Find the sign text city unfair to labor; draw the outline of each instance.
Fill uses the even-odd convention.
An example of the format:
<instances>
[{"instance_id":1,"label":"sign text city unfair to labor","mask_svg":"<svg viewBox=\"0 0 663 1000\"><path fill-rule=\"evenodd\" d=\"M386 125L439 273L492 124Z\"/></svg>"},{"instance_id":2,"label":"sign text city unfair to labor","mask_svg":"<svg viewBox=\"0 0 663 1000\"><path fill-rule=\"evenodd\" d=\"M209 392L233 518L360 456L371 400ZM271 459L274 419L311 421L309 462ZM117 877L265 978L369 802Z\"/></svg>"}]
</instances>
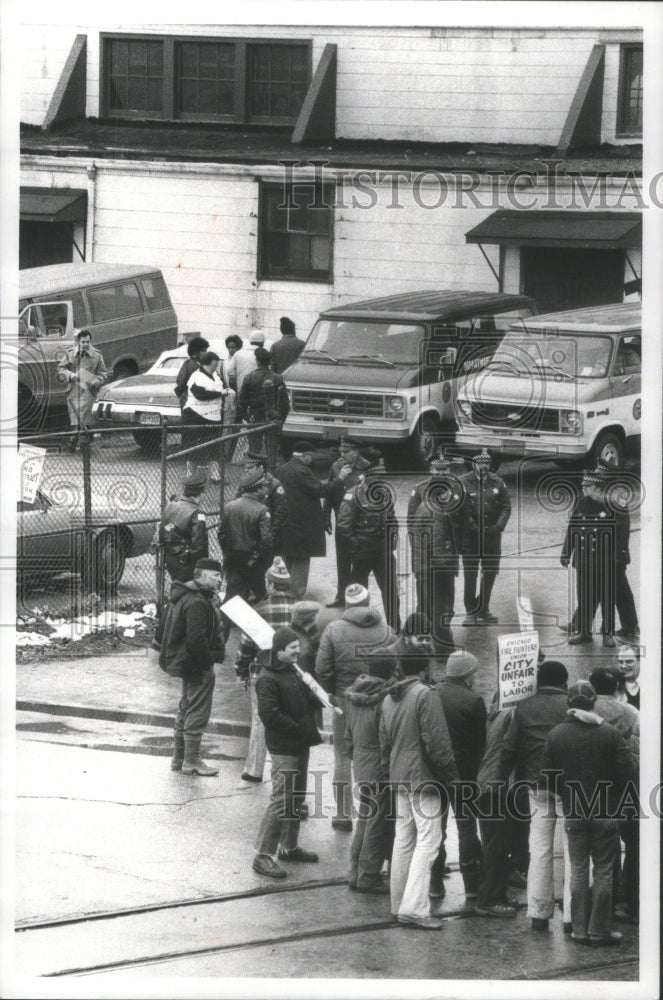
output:
<instances>
[{"instance_id":1,"label":"sign text city unfair to labor","mask_svg":"<svg viewBox=\"0 0 663 1000\"><path fill-rule=\"evenodd\" d=\"M537 692L537 673L539 642L538 632L532 631L503 635L498 638L498 676L499 710L510 707L525 698Z\"/></svg>"}]
</instances>

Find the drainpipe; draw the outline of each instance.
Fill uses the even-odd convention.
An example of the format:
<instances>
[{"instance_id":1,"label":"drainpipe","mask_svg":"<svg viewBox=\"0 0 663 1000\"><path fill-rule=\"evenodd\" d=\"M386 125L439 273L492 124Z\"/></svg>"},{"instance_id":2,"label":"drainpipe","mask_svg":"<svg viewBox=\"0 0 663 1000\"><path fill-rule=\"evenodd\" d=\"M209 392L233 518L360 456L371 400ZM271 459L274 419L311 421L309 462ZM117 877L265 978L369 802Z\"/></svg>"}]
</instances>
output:
<instances>
[{"instance_id":1,"label":"drainpipe","mask_svg":"<svg viewBox=\"0 0 663 1000\"><path fill-rule=\"evenodd\" d=\"M94 228L95 212L96 190L96 180L97 168L94 162L87 168L87 214L85 240L85 258L86 262L93 262L94 258Z\"/></svg>"}]
</instances>

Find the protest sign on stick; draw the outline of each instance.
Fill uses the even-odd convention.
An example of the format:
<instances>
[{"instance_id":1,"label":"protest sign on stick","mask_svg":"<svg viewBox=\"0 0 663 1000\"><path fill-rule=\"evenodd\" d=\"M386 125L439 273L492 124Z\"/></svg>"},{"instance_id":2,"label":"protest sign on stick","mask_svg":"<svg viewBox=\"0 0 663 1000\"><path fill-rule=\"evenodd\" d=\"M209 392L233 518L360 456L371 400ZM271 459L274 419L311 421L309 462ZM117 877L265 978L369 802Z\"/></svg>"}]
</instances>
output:
<instances>
[{"instance_id":1,"label":"protest sign on stick","mask_svg":"<svg viewBox=\"0 0 663 1000\"><path fill-rule=\"evenodd\" d=\"M516 705L519 701L536 693L537 687L537 673L539 642L538 632L528 632L503 635L498 638L498 678L499 710Z\"/></svg>"}]
</instances>

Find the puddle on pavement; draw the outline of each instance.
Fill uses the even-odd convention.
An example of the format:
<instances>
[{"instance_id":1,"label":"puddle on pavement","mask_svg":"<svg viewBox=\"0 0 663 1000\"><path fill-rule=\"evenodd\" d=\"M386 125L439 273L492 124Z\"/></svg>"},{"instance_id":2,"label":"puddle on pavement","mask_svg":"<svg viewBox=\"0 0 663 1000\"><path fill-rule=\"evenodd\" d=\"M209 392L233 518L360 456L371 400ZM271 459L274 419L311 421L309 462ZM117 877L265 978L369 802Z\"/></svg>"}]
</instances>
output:
<instances>
[{"instance_id":1,"label":"puddle on pavement","mask_svg":"<svg viewBox=\"0 0 663 1000\"><path fill-rule=\"evenodd\" d=\"M88 731L75 728L64 723L53 721L45 721L43 722L34 722L18 723L15 728L19 731L25 731L40 732L54 734L61 734L72 733L81 734Z\"/></svg>"}]
</instances>

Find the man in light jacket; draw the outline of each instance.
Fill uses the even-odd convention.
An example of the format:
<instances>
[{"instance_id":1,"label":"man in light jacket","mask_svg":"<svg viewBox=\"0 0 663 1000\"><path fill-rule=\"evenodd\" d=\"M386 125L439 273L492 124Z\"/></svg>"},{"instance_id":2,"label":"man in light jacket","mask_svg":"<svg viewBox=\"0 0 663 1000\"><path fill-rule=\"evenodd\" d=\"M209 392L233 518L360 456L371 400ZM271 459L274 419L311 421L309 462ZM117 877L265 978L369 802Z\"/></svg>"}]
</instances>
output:
<instances>
[{"instance_id":1,"label":"man in light jacket","mask_svg":"<svg viewBox=\"0 0 663 1000\"><path fill-rule=\"evenodd\" d=\"M403 662L404 679L394 684L383 702L380 735L383 771L389 773L389 780L396 799L396 829L392 856L390 886L392 912L403 925L432 930L442 928L442 921L430 915L429 888L432 866L442 841L441 816L445 803L440 798L458 775L443 709L438 694L428 683L428 659L423 656L419 662L413 658Z\"/></svg>"}]
</instances>

